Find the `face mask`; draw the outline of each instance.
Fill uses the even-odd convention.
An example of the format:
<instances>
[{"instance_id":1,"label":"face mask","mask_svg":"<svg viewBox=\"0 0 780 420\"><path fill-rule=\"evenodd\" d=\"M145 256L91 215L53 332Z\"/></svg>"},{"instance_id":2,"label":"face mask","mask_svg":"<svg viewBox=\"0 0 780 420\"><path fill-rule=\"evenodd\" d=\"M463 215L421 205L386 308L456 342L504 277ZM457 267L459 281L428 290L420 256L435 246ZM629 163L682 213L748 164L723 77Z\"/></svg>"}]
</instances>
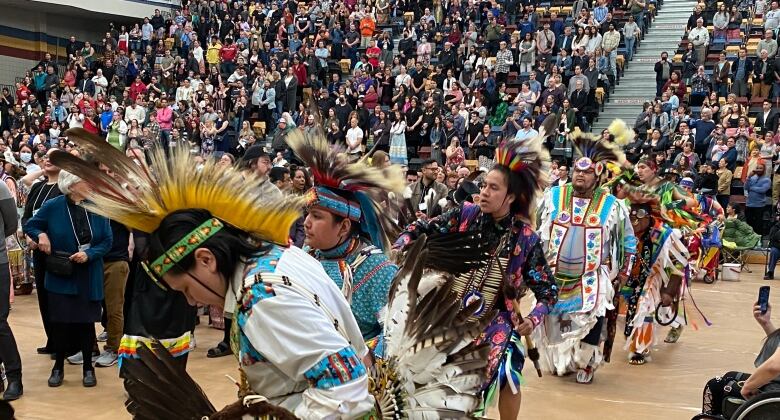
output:
<instances>
[{"instance_id":1,"label":"face mask","mask_svg":"<svg viewBox=\"0 0 780 420\"><path fill-rule=\"evenodd\" d=\"M31 161L31 157L32 157L31 153L26 152L22 152L21 154L20 152L20 158L23 162L28 163Z\"/></svg>"}]
</instances>

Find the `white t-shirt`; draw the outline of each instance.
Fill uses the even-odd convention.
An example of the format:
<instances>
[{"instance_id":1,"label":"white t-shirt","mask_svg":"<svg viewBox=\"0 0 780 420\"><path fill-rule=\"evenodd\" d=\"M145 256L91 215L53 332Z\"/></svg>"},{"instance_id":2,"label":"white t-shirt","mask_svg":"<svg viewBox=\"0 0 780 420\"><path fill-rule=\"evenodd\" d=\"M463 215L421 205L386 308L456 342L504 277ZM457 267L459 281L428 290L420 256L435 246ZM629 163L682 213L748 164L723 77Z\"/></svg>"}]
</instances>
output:
<instances>
[{"instance_id":1,"label":"white t-shirt","mask_svg":"<svg viewBox=\"0 0 780 420\"><path fill-rule=\"evenodd\" d=\"M351 154L359 153L363 150L361 150L363 136L363 132L361 128L357 126L349 129L346 134L346 140L348 148L348 153Z\"/></svg>"}]
</instances>

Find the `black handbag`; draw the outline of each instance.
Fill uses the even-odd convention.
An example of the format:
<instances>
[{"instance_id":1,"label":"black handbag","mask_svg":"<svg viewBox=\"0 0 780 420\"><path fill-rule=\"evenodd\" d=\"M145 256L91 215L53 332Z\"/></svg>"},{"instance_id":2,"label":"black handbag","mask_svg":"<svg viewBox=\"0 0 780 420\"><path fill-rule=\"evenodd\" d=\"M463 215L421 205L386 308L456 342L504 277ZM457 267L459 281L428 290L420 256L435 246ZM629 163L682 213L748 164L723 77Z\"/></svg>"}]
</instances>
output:
<instances>
[{"instance_id":1,"label":"black handbag","mask_svg":"<svg viewBox=\"0 0 780 420\"><path fill-rule=\"evenodd\" d=\"M46 257L46 270L55 275L63 277L67 277L72 276L74 264L70 259L71 253L64 251L52 251L52 253Z\"/></svg>"}]
</instances>

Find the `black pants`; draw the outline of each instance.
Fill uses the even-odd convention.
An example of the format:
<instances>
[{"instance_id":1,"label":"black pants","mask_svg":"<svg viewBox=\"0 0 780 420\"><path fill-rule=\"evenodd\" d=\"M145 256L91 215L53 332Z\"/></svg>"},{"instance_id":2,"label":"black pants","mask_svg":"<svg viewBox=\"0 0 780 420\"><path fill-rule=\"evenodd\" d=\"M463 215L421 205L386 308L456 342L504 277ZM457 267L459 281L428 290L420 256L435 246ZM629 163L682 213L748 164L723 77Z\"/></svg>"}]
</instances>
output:
<instances>
[{"instance_id":1,"label":"black pants","mask_svg":"<svg viewBox=\"0 0 780 420\"><path fill-rule=\"evenodd\" d=\"M9 263L0 264L0 360L4 364L7 377L9 381L16 380L21 380L22 372L22 368L21 361L14 335L7 320L9 315L10 305L9 301L11 280Z\"/></svg>"},{"instance_id":2,"label":"black pants","mask_svg":"<svg viewBox=\"0 0 780 420\"><path fill-rule=\"evenodd\" d=\"M741 386L738 385L739 382L747 380L751 374L731 371L722 376L714 378L706 383L703 393L702 412L706 414L719 415L723 415L723 402L728 398L733 397L741 399Z\"/></svg>"},{"instance_id":3,"label":"black pants","mask_svg":"<svg viewBox=\"0 0 780 420\"><path fill-rule=\"evenodd\" d=\"M763 219L764 207L745 207L745 217L747 224L751 226L755 233L759 235L763 235Z\"/></svg>"},{"instance_id":4,"label":"black pants","mask_svg":"<svg viewBox=\"0 0 780 420\"><path fill-rule=\"evenodd\" d=\"M45 348L53 350L51 341L52 333L52 329L49 315L48 302L48 295L44 285L45 275L45 267L46 255L38 250L33 252L34 274L37 298L38 298L39 309L46 336Z\"/></svg>"},{"instance_id":5,"label":"black pants","mask_svg":"<svg viewBox=\"0 0 780 420\"><path fill-rule=\"evenodd\" d=\"M597 317L597 322L594 326L589 332L581 341L589 345L598 346L600 341L604 324L605 316Z\"/></svg>"},{"instance_id":6,"label":"black pants","mask_svg":"<svg viewBox=\"0 0 780 420\"><path fill-rule=\"evenodd\" d=\"M69 356L79 351L81 352L84 360L83 369L85 372L94 369L92 362L92 355L96 339L94 323L52 323L52 331L54 334L52 338L56 355L54 369L63 369L65 357Z\"/></svg>"}]
</instances>

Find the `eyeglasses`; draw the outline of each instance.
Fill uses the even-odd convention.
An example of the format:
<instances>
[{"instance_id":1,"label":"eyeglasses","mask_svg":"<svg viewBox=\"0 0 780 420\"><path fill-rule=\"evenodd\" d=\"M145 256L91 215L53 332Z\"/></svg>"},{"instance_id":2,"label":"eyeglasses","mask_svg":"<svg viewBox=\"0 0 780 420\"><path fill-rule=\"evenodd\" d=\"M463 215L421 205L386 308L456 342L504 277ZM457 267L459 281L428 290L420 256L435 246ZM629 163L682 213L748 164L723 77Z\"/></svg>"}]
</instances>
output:
<instances>
[{"instance_id":1,"label":"eyeglasses","mask_svg":"<svg viewBox=\"0 0 780 420\"><path fill-rule=\"evenodd\" d=\"M166 285L164 280L153 272L146 261L142 261L141 264L142 267L146 273L158 287L165 291L169 291L169 287ZM207 290L217 296L224 299L225 295L218 293L198 278L189 272L184 270L176 263L173 264L197 283L204 287Z\"/></svg>"},{"instance_id":2,"label":"eyeglasses","mask_svg":"<svg viewBox=\"0 0 780 420\"><path fill-rule=\"evenodd\" d=\"M630 215L635 218L640 219L646 218L648 216L648 212L644 209L641 208L636 210L631 210L631 211Z\"/></svg>"}]
</instances>

